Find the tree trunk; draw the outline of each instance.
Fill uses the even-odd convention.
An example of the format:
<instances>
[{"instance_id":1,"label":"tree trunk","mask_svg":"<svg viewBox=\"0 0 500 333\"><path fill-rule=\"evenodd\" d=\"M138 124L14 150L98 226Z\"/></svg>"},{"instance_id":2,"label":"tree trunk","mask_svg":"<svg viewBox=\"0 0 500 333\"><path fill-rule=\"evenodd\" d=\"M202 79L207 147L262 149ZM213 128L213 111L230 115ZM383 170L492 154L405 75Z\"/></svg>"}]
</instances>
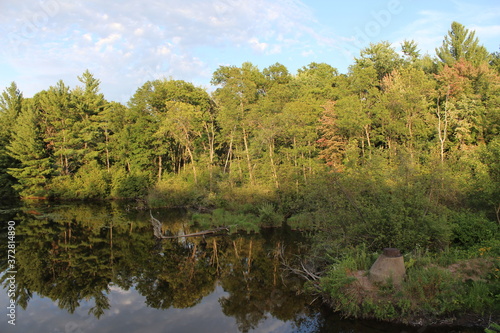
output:
<instances>
[{"instance_id":1,"label":"tree trunk","mask_svg":"<svg viewBox=\"0 0 500 333\"><path fill-rule=\"evenodd\" d=\"M438 119L438 136L440 143L440 152L441 164L444 164L444 145L447 139L448 116L448 98L449 88L448 86L448 91L446 96L444 112L444 119L442 119L442 117L439 105L439 97L438 99L437 108L437 112L436 112Z\"/></svg>"},{"instance_id":2,"label":"tree trunk","mask_svg":"<svg viewBox=\"0 0 500 333\"><path fill-rule=\"evenodd\" d=\"M247 162L248 170L249 174L250 182L252 185L255 185L254 177L253 176L253 172L252 168L250 155L248 146L247 135L247 134L244 128L243 131L243 137L245 149L245 151Z\"/></svg>"},{"instance_id":3,"label":"tree trunk","mask_svg":"<svg viewBox=\"0 0 500 333\"><path fill-rule=\"evenodd\" d=\"M158 181L161 181L162 173L162 157L160 154L158 157Z\"/></svg>"},{"instance_id":4,"label":"tree trunk","mask_svg":"<svg viewBox=\"0 0 500 333\"><path fill-rule=\"evenodd\" d=\"M190 156L193 172L195 184L197 184L197 173L194 159L193 154L189 146L187 145L186 144L186 148L188 152L189 157Z\"/></svg>"},{"instance_id":5,"label":"tree trunk","mask_svg":"<svg viewBox=\"0 0 500 333\"><path fill-rule=\"evenodd\" d=\"M274 156L274 139L270 141L269 146L269 154L270 158L271 168L275 182L276 188L279 188L279 184L277 172L276 167L273 156Z\"/></svg>"}]
</instances>

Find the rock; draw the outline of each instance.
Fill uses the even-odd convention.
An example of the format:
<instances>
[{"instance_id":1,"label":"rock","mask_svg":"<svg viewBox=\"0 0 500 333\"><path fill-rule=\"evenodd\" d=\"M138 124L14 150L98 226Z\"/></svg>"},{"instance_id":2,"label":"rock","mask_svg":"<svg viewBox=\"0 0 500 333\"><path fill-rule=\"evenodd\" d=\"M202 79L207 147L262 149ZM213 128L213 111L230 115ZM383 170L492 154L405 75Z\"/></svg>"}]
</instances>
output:
<instances>
[{"instance_id":1,"label":"rock","mask_svg":"<svg viewBox=\"0 0 500 333\"><path fill-rule=\"evenodd\" d=\"M403 257L398 249L392 248L385 248L382 254L378 257L376 261L372 266L369 271L369 277L370 281L375 282L385 282L391 278L394 285L400 285L405 275L405 270L404 261Z\"/></svg>"}]
</instances>

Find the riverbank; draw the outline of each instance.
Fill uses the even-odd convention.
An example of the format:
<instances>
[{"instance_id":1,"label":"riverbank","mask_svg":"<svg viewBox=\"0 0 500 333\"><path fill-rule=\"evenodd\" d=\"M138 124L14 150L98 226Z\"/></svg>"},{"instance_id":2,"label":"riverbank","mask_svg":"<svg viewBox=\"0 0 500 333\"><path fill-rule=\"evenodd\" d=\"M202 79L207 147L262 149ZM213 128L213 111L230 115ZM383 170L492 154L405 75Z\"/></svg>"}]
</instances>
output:
<instances>
[{"instance_id":1,"label":"riverbank","mask_svg":"<svg viewBox=\"0 0 500 333\"><path fill-rule=\"evenodd\" d=\"M500 304L499 300L500 282L500 256L498 256L498 248L483 247L478 249L477 256L473 257L473 252L455 251L419 254L412 253L405 255L406 276L400 284L395 284L391 280L381 283L373 283L369 278L367 267L371 261L371 256L359 249L352 251L327 268L324 274L316 281L309 281L309 291L317 292L332 309L346 317L364 319L373 319L395 323L416 326L458 326L488 328L492 323L500 322ZM469 259L458 259L467 255Z\"/></svg>"},{"instance_id":2,"label":"riverbank","mask_svg":"<svg viewBox=\"0 0 500 333\"><path fill-rule=\"evenodd\" d=\"M363 243L354 246L338 249L336 253L330 253L321 239L327 231L317 228L304 228L313 234L316 240L316 250L305 265L300 264L295 271L303 271L302 276L309 280L303 290L321 297L326 304L335 312L349 318L369 319L414 326L460 326L486 329L492 323L500 322L500 241L493 232L492 237L473 244L451 244L443 249L430 250L417 247L404 253L405 276L401 283L394 283L390 280L380 283L372 282L369 278L369 270L379 254ZM233 212L220 208L209 212L192 214L192 223L205 226L225 226L250 232L265 227L279 227L283 224L290 228L301 229L294 218L285 219L271 203L243 212Z\"/></svg>"}]
</instances>

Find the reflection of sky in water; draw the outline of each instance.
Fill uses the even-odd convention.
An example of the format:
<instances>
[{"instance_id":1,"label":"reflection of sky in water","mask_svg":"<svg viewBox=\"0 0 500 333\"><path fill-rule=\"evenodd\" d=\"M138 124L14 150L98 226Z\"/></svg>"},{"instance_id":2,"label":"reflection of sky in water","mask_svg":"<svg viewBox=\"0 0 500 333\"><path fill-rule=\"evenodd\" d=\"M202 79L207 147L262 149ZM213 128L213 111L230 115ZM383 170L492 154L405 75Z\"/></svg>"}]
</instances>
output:
<instances>
[{"instance_id":1,"label":"reflection of sky in water","mask_svg":"<svg viewBox=\"0 0 500 333\"><path fill-rule=\"evenodd\" d=\"M229 295L219 286L198 304L192 308L182 309L169 308L165 311L147 307L144 302L144 298L134 288L127 291L113 285L109 295L110 309L105 311L99 320L92 315L88 315L89 309L93 306L93 302L82 301L73 315L64 310L59 309L56 303L47 298L36 295L31 299L26 310L19 307L17 309L15 326L8 324L7 310L8 300L6 289L0 290L0 304L2 309L2 319L0 323L0 332L11 333L9 332L24 333L34 332L47 333L77 333L96 332L101 333L165 332L185 333L202 332L234 333L238 331L235 318L225 316L218 302L219 298ZM254 331L261 333L282 333L295 331L297 328L291 323L280 321L269 315Z\"/></svg>"}]
</instances>

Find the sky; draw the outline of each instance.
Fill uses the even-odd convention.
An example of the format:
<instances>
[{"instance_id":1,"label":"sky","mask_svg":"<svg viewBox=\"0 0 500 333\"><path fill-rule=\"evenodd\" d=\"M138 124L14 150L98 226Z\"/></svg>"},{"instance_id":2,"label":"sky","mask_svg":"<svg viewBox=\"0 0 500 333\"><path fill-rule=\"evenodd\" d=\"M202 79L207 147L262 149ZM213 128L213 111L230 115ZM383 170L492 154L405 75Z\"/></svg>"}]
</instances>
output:
<instances>
[{"instance_id":1,"label":"sky","mask_svg":"<svg viewBox=\"0 0 500 333\"><path fill-rule=\"evenodd\" d=\"M25 97L29 97L56 84L61 79L72 88L81 84L77 78L87 69L101 81L101 91L108 100L126 103L138 88L147 81L164 78L187 81L211 91L210 79L214 71L221 66L238 66L248 61L263 69L278 62L286 66L292 74L312 62L327 63L345 74L362 48L381 41L389 41L398 52L404 40L416 40L422 54L435 55L435 48L440 46L453 21L457 21L475 32L481 43L492 53L500 50L500 1L494 0L349 0L157 0L84 0L22 0L24 1L0 1L0 90L4 89L14 80Z\"/></svg>"}]
</instances>

